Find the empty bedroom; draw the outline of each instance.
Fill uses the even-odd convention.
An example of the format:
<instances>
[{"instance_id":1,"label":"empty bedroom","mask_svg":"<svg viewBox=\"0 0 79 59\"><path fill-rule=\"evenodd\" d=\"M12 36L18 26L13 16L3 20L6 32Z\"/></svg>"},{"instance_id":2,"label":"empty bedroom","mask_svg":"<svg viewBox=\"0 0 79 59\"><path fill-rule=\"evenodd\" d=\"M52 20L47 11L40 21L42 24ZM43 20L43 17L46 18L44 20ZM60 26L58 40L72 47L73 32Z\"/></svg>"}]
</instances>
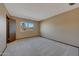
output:
<instances>
[{"instance_id":1,"label":"empty bedroom","mask_svg":"<svg viewBox=\"0 0 79 59\"><path fill-rule=\"evenodd\" d=\"M79 56L79 3L0 3L0 55L3 56Z\"/></svg>"}]
</instances>

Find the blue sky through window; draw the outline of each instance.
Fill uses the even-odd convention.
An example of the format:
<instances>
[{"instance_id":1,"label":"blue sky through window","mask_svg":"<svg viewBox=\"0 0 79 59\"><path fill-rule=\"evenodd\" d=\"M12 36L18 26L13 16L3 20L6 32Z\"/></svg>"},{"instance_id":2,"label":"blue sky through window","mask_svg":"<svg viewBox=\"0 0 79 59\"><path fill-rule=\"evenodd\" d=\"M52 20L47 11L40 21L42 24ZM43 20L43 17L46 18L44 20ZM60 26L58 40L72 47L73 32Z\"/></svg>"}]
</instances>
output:
<instances>
[{"instance_id":1,"label":"blue sky through window","mask_svg":"<svg viewBox=\"0 0 79 59\"><path fill-rule=\"evenodd\" d=\"M31 22L29 22L29 27L34 27L34 24Z\"/></svg>"}]
</instances>

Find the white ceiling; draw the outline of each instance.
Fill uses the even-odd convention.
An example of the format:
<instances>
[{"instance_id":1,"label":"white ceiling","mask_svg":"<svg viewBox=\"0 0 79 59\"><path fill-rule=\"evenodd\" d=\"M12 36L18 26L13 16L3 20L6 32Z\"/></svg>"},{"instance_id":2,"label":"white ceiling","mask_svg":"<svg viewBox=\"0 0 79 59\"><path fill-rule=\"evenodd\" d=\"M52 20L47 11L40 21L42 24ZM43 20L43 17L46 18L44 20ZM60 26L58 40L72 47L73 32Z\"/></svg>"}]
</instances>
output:
<instances>
[{"instance_id":1,"label":"white ceiling","mask_svg":"<svg viewBox=\"0 0 79 59\"><path fill-rule=\"evenodd\" d=\"M79 7L79 4L74 4L76 5L71 6L67 3L6 3L5 5L9 13L13 16L15 16L23 18L29 18L33 20L37 20L37 21L45 19L49 17L54 16L63 12L65 12L73 9Z\"/></svg>"}]
</instances>

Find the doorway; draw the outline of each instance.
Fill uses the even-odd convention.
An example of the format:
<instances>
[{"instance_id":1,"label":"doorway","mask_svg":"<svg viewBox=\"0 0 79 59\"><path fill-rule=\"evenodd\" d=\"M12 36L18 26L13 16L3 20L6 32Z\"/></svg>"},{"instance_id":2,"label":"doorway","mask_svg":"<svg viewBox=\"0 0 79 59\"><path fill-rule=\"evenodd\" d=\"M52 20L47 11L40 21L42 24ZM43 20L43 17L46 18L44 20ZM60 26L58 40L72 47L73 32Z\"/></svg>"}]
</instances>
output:
<instances>
[{"instance_id":1,"label":"doorway","mask_svg":"<svg viewBox=\"0 0 79 59\"><path fill-rule=\"evenodd\" d=\"M7 20L7 43L8 43L12 42L16 40L16 20L13 19L8 17L9 16L6 16Z\"/></svg>"}]
</instances>

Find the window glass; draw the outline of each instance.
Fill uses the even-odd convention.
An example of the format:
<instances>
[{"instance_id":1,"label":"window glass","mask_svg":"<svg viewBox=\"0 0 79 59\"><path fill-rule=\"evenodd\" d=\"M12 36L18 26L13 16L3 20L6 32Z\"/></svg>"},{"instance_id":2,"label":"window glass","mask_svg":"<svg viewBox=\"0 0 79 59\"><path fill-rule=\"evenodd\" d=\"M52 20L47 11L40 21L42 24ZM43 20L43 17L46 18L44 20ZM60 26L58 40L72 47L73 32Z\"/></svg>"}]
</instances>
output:
<instances>
[{"instance_id":1,"label":"window glass","mask_svg":"<svg viewBox=\"0 0 79 59\"><path fill-rule=\"evenodd\" d=\"M28 31L33 30L34 26L34 23L32 22L22 22L20 23L21 27L21 31Z\"/></svg>"},{"instance_id":2,"label":"window glass","mask_svg":"<svg viewBox=\"0 0 79 59\"><path fill-rule=\"evenodd\" d=\"M31 22L27 23L29 24L29 28L33 28L34 26L35 25Z\"/></svg>"}]
</instances>

